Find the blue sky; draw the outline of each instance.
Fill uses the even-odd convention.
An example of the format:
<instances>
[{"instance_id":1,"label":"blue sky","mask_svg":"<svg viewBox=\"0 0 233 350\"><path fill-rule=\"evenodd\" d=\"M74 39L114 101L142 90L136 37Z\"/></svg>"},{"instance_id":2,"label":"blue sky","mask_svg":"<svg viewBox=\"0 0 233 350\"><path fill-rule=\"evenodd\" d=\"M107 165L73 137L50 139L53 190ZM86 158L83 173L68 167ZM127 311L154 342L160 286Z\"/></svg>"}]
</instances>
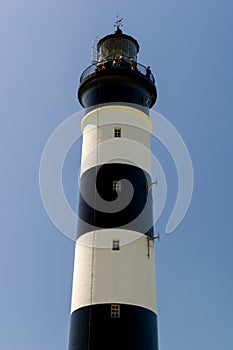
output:
<instances>
[{"instance_id":1,"label":"blue sky","mask_svg":"<svg viewBox=\"0 0 233 350\"><path fill-rule=\"evenodd\" d=\"M94 36L101 37L112 32L117 11L124 19L123 32L134 36L139 42L141 49L138 59L141 64L150 65L156 77L158 89L158 101L154 109L170 120L180 133L185 141L193 161L195 180L193 197L189 211L180 226L170 236L163 233L175 200L177 188L176 172L170 156L159 143L153 142L153 151L161 162L167 177L168 193L165 210L156 226L161 235L160 243L156 243L157 256L156 260L160 350L231 350L233 346L233 260L232 213L233 201L232 180L233 176L232 153L232 14L233 6L230 0L214 1L168 0L146 1L139 3L132 1L109 2L101 0L97 2L72 0L62 1L14 1L0 0L0 74L1 160L2 164L1 181L0 288L0 348L6 350L63 350L67 348L69 328L69 316L72 281L74 243L59 233L50 221L41 202L38 181L39 164L43 148L52 131L67 117L81 109L76 97L79 77L91 60L91 43ZM77 178L80 144L76 144L69 153L64 168L64 188L71 205L75 207L77 200Z\"/></svg>"}]
</instances>

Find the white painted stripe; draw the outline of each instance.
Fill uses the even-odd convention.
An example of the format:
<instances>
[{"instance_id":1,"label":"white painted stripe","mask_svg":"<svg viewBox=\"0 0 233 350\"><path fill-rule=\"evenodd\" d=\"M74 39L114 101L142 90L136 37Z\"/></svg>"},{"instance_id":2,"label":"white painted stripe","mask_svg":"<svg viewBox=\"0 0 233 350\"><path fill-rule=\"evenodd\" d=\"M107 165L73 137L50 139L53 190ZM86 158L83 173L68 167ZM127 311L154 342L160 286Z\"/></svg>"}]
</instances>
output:
<instances>
[{"instance_id":1,"label":"white painted stripe","mask_svg":"<svg viewBox=\"0 0 233 350\"><path fill-rule=\"evenodd\" d=\"M83 141L81 167L81 174L90 168L94 166L110 162L111 163L119 163L135 165L144 170L149 174L151 173L151 154L150 149L151 127L151 121L148 116L144 113L135 109L123 106L114 106L110 107L102 107L87 114L83 119L82 125L83 133ZM121 138L114 138L114 130L115 126L121 128Z\"/></svg>"},{"instance_id":2,"label":"white painted stripe","mask_svg":"<svg viewBox=\"0 0 233 350\"><path fill-rule=\"evenodd\" d=\"M83 149L80 176L89 169L94 167L98 165L109 163L114 163L127 164L135 166L147 172L147 174L151 175L151 153L148 148L147 148L140 143L127 139L115 139L104 142L92 148L90 146L92 142L89 137L83 140Z\"/></svg>"},{"instance_id":3,"label":"white painted stripe","mask_svg":"<svg viewBox=\"0 0 233 350\"><path fill-rule=\"evenodd\" d=\"M87 124L102 125L110 124L118 122L118 123L134 125L146 130L150 133L152 133L153 127L151 120L148 115L138 109L126 106L114 105L106 106L95 109L85 115L81 122L81 126L82 132Z\"/></svg>"},{"instance_id":4,"label":"white painted stripe","mask_svg":"<svg viewBox=\"0 0 233 350\"><path fill-rule=\"evenodd\" d=\"M81 307L93 304L110 303L120 303L140 306L156 312L155 264L155 255L152 241L150 242L149 255L148 259L148 241L146 236L133 231L114 229L94 231L81 236L76 243L75 261L74 268L72 301L71 312ZM120 238L120 251L112 251L112 238ZM94 247L88 246L94 242Z\"/></svg>"}]
</instances>

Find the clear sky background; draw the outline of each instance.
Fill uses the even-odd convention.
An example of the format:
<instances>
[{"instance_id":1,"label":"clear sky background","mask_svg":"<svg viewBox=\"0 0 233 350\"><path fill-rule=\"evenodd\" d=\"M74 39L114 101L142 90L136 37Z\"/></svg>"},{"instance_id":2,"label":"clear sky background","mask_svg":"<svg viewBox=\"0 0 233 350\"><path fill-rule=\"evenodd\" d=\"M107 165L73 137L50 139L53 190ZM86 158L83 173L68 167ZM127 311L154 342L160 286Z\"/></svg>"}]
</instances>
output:
<instances>
[{"instance_id":1,"label":"clear sky background","mask_svg":"<svg viewBox=\"0 0 233 350\"><path fill-rule=\"evenodd\" d=\"M158 102L154 108L172 122L184 139L191 155L194 167L195 179L193 198L188 213L179 227L170 236L163 233L175 201L177 189L177 177L173 162L166 150L155 142L153 150L162 164L167 177L168 193L165 210L156 226L156 232L160 231L161 239L156 245L157 294L160 350L233 350L233 199L232 182L233 176L232 153L233 144L232 69L232 21L233 5L230 0L195 0L117 1L39 0L0 0L0 55L1 179L0 289L0 350L67 350L73 266L74 243L59 233L50 221L41 202L38 181L38 169L43 148L52 131L67 117L81 109L76 97L79 78L83 70L90 64L92 39L95 35L100 38L114 31L114 23L117 11L124 19L124 32L135 37L142 48L137 61L145 65L150 65L156 77L158 89ZM69 153L64 168L64 187L68 198L73 208L77 203L77 178L80 144L76 144Z\"/></svg>"}]
</instances>

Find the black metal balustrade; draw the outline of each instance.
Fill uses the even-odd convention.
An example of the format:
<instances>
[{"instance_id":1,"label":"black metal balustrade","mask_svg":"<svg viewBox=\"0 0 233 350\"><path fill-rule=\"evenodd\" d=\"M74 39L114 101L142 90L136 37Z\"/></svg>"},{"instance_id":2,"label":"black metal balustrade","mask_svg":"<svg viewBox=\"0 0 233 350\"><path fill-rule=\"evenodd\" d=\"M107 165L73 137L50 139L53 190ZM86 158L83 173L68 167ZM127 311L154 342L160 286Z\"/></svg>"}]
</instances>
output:
<instances>
[{"instance_id":1,"label":"black metal balustrade","mask_svg":"<svg viewBox=\"0 0 233 350\"><path fill-rule=\"evenodd\" d=\"M80 83L81 83L86 79L99 73L99 72L107 70L108 71L116 69L129 70L139 74L141 74L146 77L154 84L155 84L155 79L153 75L150 70L150 67L146 67L143 65L133 60L126 59L116 58L117 59L98 62L91 65L85 69L80 78Z\"/></svg>"}]
</instances>

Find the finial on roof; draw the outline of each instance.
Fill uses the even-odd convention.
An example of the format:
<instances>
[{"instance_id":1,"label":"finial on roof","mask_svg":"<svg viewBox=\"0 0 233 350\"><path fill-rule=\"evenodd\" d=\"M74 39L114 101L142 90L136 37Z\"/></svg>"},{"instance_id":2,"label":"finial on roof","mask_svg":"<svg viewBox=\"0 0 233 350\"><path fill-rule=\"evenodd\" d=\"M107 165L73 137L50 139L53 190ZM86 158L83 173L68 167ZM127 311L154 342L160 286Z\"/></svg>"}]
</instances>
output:
<instances>
[{"instance_id":1,"label":"finial on roof","mask_svg":"<svg viewBox=\"0 0 233 350\"><path fill-rule=\"evenodd\" d=\"M120 28L120 27L124 27L123 26L122 22L123 18L119 18L119 16L117 13L117 18L115 23L114 26L115 28L116 26L116 32L120 32L121 33L122 32Z\"/></svg>"}]
</instances>

